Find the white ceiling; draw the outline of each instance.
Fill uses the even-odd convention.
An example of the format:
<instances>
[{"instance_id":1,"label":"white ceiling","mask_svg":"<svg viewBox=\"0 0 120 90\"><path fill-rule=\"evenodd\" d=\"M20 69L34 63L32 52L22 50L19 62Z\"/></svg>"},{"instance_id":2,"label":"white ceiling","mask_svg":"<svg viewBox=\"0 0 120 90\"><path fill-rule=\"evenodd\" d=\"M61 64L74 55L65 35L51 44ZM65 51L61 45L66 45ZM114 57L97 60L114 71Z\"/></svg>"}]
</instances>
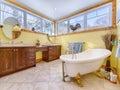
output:
<instances>
[{"instance_id":1,"label":"white ceiling","mask_svg":"<svg viewBox=\"0 0 120 90\"><path fill-rule=\"evenodd\" d=\"M41 13L46 16L52 19L57 20L63 17L73 13L77 11L93 5L104 1L106 0L13 0L24 5L36 11Z\"/></svg>"}]
</instances>

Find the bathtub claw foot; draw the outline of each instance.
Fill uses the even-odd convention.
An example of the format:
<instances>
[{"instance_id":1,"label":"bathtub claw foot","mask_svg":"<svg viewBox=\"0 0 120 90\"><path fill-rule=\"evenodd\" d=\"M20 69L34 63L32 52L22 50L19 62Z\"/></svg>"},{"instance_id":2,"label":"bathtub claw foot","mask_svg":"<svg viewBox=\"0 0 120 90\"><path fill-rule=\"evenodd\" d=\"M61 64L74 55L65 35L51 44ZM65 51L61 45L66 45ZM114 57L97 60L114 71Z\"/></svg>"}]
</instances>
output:
<instances>
[{"instance_id":1,"label":"bathtub claw foot","mask_svg":"<svg viewBox=\"0 0 120 90\"><path fill-rule=\"evenodd\" d=\"M79 72L75 77L71 77L71 81L75 82L75 84L76 82L78 86L83 87L83 85L81 81L81 77Z\"/></svg>"}]
</instances>

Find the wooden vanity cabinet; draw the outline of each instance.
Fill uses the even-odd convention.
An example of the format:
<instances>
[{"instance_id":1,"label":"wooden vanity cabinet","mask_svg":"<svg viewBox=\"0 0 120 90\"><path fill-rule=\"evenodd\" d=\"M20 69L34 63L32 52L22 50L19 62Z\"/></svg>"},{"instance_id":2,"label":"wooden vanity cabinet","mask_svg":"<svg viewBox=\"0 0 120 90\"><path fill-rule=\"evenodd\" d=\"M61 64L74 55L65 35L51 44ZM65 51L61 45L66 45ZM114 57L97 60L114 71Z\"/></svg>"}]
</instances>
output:
<instances>
[{"instance_id":1,"label":"wooden vanity cabinet","mask_svg":"<svg viewBox=\"0 0 120 90\"><path fill-rule=\"evenodd\" d=\"M0 76L1 76L15 72L29 67L34 66L36 65L35 61L36 61L35 47L0 47Z\"/></svg>"},{"instance_id":2,"label":"wooden vanity cabinet","mask_svg":"<svg viewBox=\"0 0 120 90\"><path fill-rule=\"evenodd\" d=\"M56 45L54 46L47 46L47 51L45 51L42 53L43 57L43 60L49 62L50 61L54 61L52 60L58 59L61 54L61 46L60 45Z\"/></svg>"},{"instance_id":3,"label":"wooden vanity cabinet","mask_svg":"<svg viewBox=\"0 0 120 90\"><path fill-rule=\"evenodd\" d=\"M14 72L14 53L12 48L0 48L0 75L12 72L13 70Z\"/></svg>"}]
</instances>

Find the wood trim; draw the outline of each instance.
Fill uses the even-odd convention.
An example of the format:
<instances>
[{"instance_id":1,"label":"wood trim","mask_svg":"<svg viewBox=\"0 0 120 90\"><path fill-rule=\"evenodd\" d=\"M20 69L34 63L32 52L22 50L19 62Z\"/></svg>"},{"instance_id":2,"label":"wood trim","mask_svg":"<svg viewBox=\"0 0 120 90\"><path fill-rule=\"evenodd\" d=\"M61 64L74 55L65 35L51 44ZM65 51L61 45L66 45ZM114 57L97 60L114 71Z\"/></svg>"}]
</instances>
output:
<instances>
[{"instance_id":1,"label":"wood trim","mask_svg":"<svg viewBox=\"0 0 120 90\"><path fill-rule=\"evenodd\" d=\"M112 3L112 26L115 27L116 27L116 12L117 14L116 10L117 10L116 6L117 8L116 4L116 0L113 0Z\"/></svg>"},{"instance_id":2,"label":"wood trim","mask_svg":"<svg viewBox=\"0 0 120 90\"><path fill-rule=\"evenodd\" d=\"M90 7L77 11L76 12L64 17L57 20L55 21L57 22L61 20L63 20L71 17L76 15L87 11L98 7L111 2L114 3L114 8L115 6L115 1L117 0L107 0L103 2ZM115 7L113 10L116 9ZM115 15L115 14L114 13L114 15Z\"/></svg>"},{"instance_id":3,"label":"wood trim","mask_svg":"<svg viewBox=\"0 0 120 90\"><path fill-rule=\"evenodd\" d=\"M14 0L4 0L19 7L23 9L31 12L37 15L38 15L43 18L47 19L51 21L54 21L54 19L52 19L44 15L43 14L32 9L27 7L26 6L19 3Z\"/></svg>"},{"instance_id":4,"label":"wood trim","mask_svg":"<svg viewBox=\"0 0 120 90\"><path fill-rule=\"evenodd\" d=\"M37 32L30 30L23 29L20 31L27 32L39 34L48 35L46 34L41 32Z\"/></svg>"},{"instance_id":5,"label":"wood trim","mask_svg":"<svg viewBox=\"0 0 120 90\"><path fill-rule=\"evenodd\" d=\"M74 32L70 32L66 34L56 35L59 36L69 35L82 33L88 32L99 31L107 30L116 29L118 28L116 27L105 27L103 28L99 28L86 30L82 31Z\"/></svg>"},{"instance_id":6,"label":"wood trim","mask_svg":"<svg viewBox=\"0 0 120 90\"><path fill-rule=\"evenodd\" d=\"M56 35L56 22L54 20L54 35Z\"/></svg>"}]
</instances>

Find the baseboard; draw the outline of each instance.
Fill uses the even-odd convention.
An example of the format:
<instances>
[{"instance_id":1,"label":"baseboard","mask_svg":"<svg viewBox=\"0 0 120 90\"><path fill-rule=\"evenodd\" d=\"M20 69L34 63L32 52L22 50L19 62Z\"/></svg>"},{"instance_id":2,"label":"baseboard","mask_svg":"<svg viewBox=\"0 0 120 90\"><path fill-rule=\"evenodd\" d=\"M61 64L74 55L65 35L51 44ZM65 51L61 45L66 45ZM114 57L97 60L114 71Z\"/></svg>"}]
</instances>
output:
<instances>
[{"instance_id":1,"label":"baseboard","mask_svg":"<svg viewBox=\"0 0 120 90\"><path fill-rule=\"evenodd\" d=\"M36 59L36 63L38 63L42 61L42 58L38 58L40 59Z\"/></svg>"}]
</instances>

